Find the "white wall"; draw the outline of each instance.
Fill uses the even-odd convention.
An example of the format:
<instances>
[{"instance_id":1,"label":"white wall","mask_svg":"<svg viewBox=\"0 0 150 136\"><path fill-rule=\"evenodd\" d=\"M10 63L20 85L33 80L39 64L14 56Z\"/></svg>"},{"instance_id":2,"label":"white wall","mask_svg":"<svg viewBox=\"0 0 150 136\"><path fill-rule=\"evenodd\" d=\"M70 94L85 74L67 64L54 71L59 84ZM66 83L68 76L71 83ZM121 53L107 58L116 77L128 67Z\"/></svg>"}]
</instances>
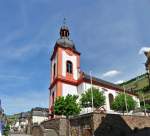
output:
<instances>
[{"instance_id":1,"label":"white wall","mask_svg":"<svg viewBox=\"0 0 150 136\"><path fill-rule=\"evenodd\" d=\"M81 83L79 86L78 84L77 91L80 96L84 91L85 90L84 83Z\"/></svg>"},{"instance_id":2,"label":"white wall","mask_svg":"<svg viewBox=\"0 0 150 136\"><path fill-rule=\"evenodd\" d=\"M77 58L74 54L73 56L68 55L63 49L62 54L62 74L65 78L66 76L66 61L68 60L72 62L73 66L73 76L74 80L77 80L78 76L77 72L78 74L77 63Z\"/></svg>"},{"instance_id":3,"label":"white wall","mask_svg":"<svg viewBox=\"0 0 150 136\"><path fill-rule=\"evenodd\" d=\"M69 94L73 95L77 95L78 94L77 91L77 86L67 84L63 83L62 84L62 96L67 96Z\"/></svg>"},{"instance_id":4,"label":"white wall","mask_svg":"<svg viewBox=\"0 0 150 136\"><path fill-rule=\"evenodd\" d=\"M55 78L57 75L57 63L58 65L57 58L57 52L55 56L51 62L51 81L52 79L51 83L53 81L52 76L53 78L53 74L54 68L53 70L54 64L56 65L55 68Z\"/></svg>"},{"instance_id":5,"label":"white wall","mask_svg":"<svg viewBox=\"0 0 150 136\"><path fill-rule=\"evenodd\" d=\"M92 86L94 86L94 87L99 89L100 91L104 92L104 95L106 99L105 102L105 106L103 106L107 109L106 110L110 111L111 110L110 107L109 98L109 94L112 94L114 98L121 92L115 90L106 88L106 87L98 86L93 84ZM85 82L81 83L78 87L78 94L80 95L85 91L90 88L91 88L91 84L90 83L86 83ZM136 96L132 95L128 94L133 97L133 99L137 102L137 106L140 107L140 102L138 98ZM107 91L104 90L106 89Z\"/></svg>"},{"instance_id":6,"label":"white wall","mask_svg":"<svg viewBox=\"0 0 150 136\"><path fill-rule=\"evenodd\" d=\"M35 116L32 117L32 122L34 123L38 123L39 124L43 121L48 120L48 117Z\"/></svg>"},{"instance_id":7,"label":"white wall","mask_svg":"<svg viewBox=\"0 0 150 136\"><path fill-rule=\"evenodd\" d=\"M140 102L139 98L135 97L137 96L132 96L133 98L137 103L137 107L140 107Z\"/></svg>"}]
</instances>

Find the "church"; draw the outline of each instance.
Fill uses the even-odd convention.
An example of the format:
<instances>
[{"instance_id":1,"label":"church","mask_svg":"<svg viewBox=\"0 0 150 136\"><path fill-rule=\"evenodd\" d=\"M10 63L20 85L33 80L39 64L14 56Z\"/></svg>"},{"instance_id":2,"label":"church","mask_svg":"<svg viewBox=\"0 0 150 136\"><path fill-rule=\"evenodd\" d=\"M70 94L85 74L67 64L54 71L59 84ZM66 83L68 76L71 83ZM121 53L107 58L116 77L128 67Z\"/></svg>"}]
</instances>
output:
<instances>
[{"instance_id":1,"label":"church","mask_svg":"<svg viewBox=\"0 0 150 136\"><path fill-rule=\"evenodd\" d=\"M66 96L67 94L76 95L80 96L85 91L90 88L91 88L91 81L93 86L97 88L104 93L105 97L106 98L104 107L108 113L112 111L110 106L114 99L119 93L124 92L123 88L117 85L103 80L96 77L92 77L84 72L80 69L80 53L76 48L74 43L69 37L69 28L65 25L63 25L60 29L60 38L56 41L52 55L50 61L51 59L51 77L49 90L50 92L49 101L50 99L49 108L49 112L53 114L53 107L55 100L56 97L62 96ZM132 96L134 100L138 102L138 106L139 105L139 101L138 97L130 92L125 92L129 94L128 95Z\"/></svg>"}]
</instances>

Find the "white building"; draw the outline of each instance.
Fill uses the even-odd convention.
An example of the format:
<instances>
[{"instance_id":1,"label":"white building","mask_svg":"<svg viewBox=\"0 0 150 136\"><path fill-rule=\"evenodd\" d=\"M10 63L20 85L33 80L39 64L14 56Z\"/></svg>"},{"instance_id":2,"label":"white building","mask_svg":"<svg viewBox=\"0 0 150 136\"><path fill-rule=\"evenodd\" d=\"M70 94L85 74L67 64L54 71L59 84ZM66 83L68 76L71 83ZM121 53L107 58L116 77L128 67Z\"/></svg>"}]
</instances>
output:
<instances>
[{"instance_id":1,"label":"white building","mask_svg":"<svg viewBox=\"0 0 150 136\"><path fill-rule=\"evenodd\" d=\"M35 107L37 108L33 108L31 111L30 121L32 125L37 124L39 125L41 122L48 120L48 110L49 109L45 108Z\"/></svg>"},{"instance_id":2,"label":"white building","mask_svg":"<svg viewBox=\"0 0 150 136\"><path fill-rule=\"evenodd\" d=\"M57 40L51 58L51 74L50 93L50 105L49 109L51 114L53 111L53 105L56 97L62 96L66 96L68 94L75 95L79 95L91 87L90 78L91 77L80 70L80 54L81 53L76 50L75 45L72 40L69 39L69 31L68 27L64 25L64 26L61 27L60 32L60 39ZM106 98L106 105L104 106L107 111L111 111L110 106L113 100L118 94L119 93L125 91L121 87L117 85L103 80L95 77L92 77L92 82L93 86L97 87L101 91L103 91ZM139 100L136 95L133 94L129 92L127 93L130 95L139 103Z\"/></svg>"}]
</instances>

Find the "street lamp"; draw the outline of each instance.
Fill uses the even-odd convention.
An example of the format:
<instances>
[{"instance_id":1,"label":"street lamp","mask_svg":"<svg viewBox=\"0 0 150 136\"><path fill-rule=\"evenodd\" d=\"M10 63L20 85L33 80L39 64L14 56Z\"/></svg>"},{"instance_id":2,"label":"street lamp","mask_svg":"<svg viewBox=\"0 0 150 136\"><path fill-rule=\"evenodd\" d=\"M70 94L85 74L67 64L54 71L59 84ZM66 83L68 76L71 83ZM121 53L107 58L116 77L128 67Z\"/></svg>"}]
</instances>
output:
<instances>
[{"instance_id":1,"label":"street lamp","mask_svg":"<svg viewBox=\"0 0 150 136\"><path fill-rule=\"evenodd\" d=\"M142 92L142 96L144 105L144 111L146 117L146 110L145 101L143 93Z\"/></svg>"},{"instance_id":2,"label":"street lamp","mask_svg":"<svg viewBox=\"0 0 150 136\"><path fill-rule=\"evenodd\" d=\"M128 108L127 103L126 92L125 93L126 90L124 86L123 84L124 93L125 101L126 111L128 116Z\"/></svg>"}]
</instances>

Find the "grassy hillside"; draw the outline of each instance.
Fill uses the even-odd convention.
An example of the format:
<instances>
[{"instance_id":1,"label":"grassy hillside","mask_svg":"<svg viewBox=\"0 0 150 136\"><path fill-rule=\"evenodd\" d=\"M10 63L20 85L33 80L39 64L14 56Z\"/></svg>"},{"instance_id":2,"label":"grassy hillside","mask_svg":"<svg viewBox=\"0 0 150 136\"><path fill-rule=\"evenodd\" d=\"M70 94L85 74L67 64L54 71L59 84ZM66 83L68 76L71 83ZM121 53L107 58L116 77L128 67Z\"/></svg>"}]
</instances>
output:
<instances>
[{"instance_id":1,"label":"grassy hillside","mask_svg":"<svg viewBox=\"0 0 150 136\"><path fill-rule=\"evenodd\" d=\"M137 94L139 94L141 92L145 93L143 95L145 99L146 100L150 100L150 90L149 81L147 73L146 73L144 74L143 74L132 79L125 82L121 84L120 85L120 86L124 86L128 91L131 91ZM143 99L142 95L139 95L140 100L143 101Z\"/></svg>"},{"instance_id":2,"label":"grassy hillside","mask_svg":"<svg viewBox=\"0 0 150 136\"><path fill-rule=\"evenodd\" d=\"M124 86L127 90L136 92L137 91L144 88L145 87L149 86L149 82L147 73L143 74L132 79L125 82L121 84L120 85L120 86Z\"/></svg>"}]
</instances>

